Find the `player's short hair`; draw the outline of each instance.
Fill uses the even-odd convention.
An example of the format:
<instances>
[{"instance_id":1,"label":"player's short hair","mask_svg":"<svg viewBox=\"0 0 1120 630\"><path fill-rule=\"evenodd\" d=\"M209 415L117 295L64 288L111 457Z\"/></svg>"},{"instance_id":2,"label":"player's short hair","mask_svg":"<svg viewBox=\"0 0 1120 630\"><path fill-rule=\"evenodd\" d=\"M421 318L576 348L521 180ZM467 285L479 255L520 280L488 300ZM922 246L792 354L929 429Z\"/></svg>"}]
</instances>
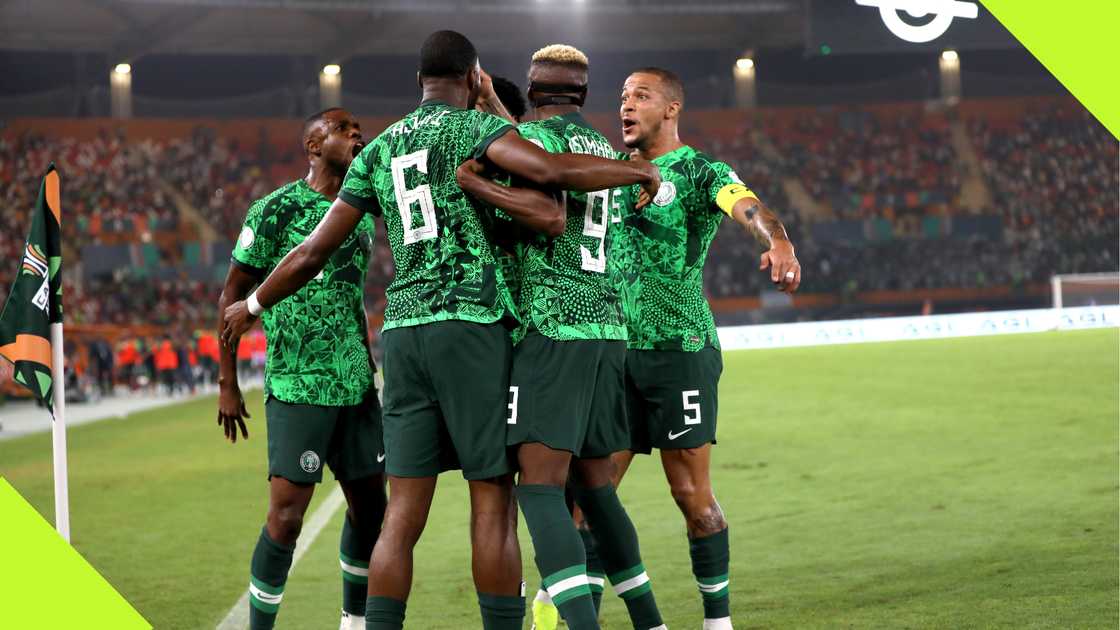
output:
<instances>
[{"instance_id":1,"label":"player's short hair","mask_svg":"<svg viewBox=\"0 0 1120 630\"><path fill-rule=\"evenodd\" d=\"M304 121L301 132L300 141L300 145L306 152L306 142L313 127L319 122L323 120L327 114L338 111L343 111L342 107L331 107L309 115Z\"/></svg>"},{"instance_id":2,"label":"player's short hair","mask_svg":"<svg viewBox=\"0 0 1120 630\"><path fill-rule=\"evenodd\" d=\"M532 55L531 64L554 64L567 66L586 71L589 67L589 62L586 54L573 46L561 44L552 44L538 50Z\"/></svg>"},{"instance_id":3,"label":"player's short hair","mask_svg":"<svg viewBox=\"0 0 1120 630\"><path fill-rule=\"evenodd\" d=\"M429 35L422 45L420 55L420 77L444 77L457 78L466 76L475 65L478 59L476 48L468 38L458 32L449 30L440 30Z\"/></svg>"},{"instance_id":4,"label":"player's short hair","mask_svg":"<svg viewBox=\"0 0 1120 630\"><path fill-rule=\"evenodd\" d=\"M491 79L496 94L503 105L514 118L518 120L524 116L527 110L527 106L525 98L520 89L517 85L508 79L498 76L492 76Z\"/></svg>"},{"instance_id":5,"label":"player's short hair","mask_svg":"<svg viewBox=\"0 0 1120 630\"><path fill-rule=\"evenodd\" d=\"M646 74L650 74L658 77L665 88L666 95L672 100L680 101L682 108L684 104L684 90L682 81L677 74L667 69L649 66L634 70L631 74L641 73Z\"/></svg>"}]
</instances>

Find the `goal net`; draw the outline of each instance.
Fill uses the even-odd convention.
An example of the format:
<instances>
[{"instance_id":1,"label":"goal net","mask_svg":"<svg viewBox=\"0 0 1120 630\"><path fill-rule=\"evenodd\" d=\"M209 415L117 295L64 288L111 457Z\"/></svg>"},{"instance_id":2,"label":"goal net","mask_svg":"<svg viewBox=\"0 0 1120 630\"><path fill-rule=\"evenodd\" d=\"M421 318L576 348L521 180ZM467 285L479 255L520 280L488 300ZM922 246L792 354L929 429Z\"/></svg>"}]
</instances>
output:
<instances>
[{"instance_id":1,"label":"goal net","mask_svg":"<svg viewBox=\"0 0 1120 630\"><path fill-rule=\"evenodd\" d=\"M1086 306L1115 305L1120 304L1120 273L1096 273L1088 274L1055 275L1051 277L1052 297L1053 308L1057 309Z\"/></svg>"}]
</instances>

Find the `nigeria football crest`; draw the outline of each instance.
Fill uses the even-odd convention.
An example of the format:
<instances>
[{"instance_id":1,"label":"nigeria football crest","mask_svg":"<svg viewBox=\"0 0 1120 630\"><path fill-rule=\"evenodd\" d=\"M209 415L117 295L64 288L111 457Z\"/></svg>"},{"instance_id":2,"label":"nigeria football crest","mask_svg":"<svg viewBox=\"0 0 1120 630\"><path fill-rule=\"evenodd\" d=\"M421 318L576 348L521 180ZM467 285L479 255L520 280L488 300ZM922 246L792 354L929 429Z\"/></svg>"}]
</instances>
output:
<instances>
[{"instance_id":1,"label":"nigeria football crest","mask_svg":"<svg viewBox=\"0 0 1120 630\"><path fill-rule=\"evenodd\" d=\"M320 458L316 452L308 450L301 454L299 462L302 469L308 473L313 473L319 470L320 464Z\"/></svg>"}]
</instances>

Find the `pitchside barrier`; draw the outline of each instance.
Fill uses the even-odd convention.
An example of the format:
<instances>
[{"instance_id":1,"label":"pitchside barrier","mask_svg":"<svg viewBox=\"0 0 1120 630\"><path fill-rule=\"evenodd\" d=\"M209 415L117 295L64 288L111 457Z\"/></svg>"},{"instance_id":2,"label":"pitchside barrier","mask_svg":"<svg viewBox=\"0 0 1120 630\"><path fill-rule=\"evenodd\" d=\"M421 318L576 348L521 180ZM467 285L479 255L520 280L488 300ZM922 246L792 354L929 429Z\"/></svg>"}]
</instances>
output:
<instances>
[{"instance_id":1,"label":"pitchside barrier","mask_svg":"<svg viewBox=\"0 0 1120 630\"><path fill-rule=\"evenodd\" d=\"M723 350L772 348L975 336L1116 327L1120 327L1120 304L1056 309L1040 309L865 319L722 327L717 330Z\"/></svg>"}]
</instances>

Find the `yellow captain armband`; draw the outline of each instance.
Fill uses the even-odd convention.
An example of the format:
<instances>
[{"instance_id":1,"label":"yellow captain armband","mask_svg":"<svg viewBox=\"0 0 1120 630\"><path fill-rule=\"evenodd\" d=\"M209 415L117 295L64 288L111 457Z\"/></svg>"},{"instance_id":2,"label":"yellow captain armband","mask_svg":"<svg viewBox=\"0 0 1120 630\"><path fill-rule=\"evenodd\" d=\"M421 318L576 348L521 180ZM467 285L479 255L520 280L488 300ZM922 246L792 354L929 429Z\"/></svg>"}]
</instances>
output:
<instances>
[{"instance_id":1,"label":"yellow captain armband","mask_svg":"<svg viewBox=\"0 0 1120 630\"><path fill-rule=\"evenodd\" d=\"M732 212L735 205L738 201L748 198L760 201L756 194L744 185L740 183L732 183L721 188L716 195L716 205L729 216L733 216Z\"/></svg>"}]
</instances>

